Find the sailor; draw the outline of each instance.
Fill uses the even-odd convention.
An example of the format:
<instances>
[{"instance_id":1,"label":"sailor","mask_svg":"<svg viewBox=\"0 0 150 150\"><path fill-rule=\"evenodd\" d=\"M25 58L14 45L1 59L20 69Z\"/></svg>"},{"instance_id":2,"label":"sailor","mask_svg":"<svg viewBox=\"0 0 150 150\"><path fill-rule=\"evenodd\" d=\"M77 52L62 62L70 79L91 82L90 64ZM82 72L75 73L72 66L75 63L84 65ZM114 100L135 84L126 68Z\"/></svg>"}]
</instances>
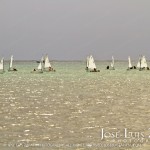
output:
<instances>
[{"instance_id":1,"label":"sailor","mask_svg":"<svg viewBox=\"0 0 150 150\"><path fill-rule=\"evenodd\" d=\"M49 71L53 70L51 69L53 68L49 67Z\"/></svg>"},{"instance_id":2,"label":"sailor","mask_svg":"<svg viewBox=\"0 0 150 150\"><path fill-rule=\"evenodd\" d=\"M109 66L107 66L106 69L109 70Z\"/></svg>"},{"instance_id":3,"label":"sailor","mask_svg":"<svg viewBox=\"0 0 150 150\"><path fill-rule=\"evenodd\" d=\"M13 68L13 71L17 71L17 69L15 68Z\"/></svg>"},{"instance_id":4,"label":"sailor","mask_svg":"<svg viewBox=\"0 0 150 150\"><path fill-rule=\"evenodd\" d=\"M97 72L96 68L94 68L94 72Z\"/></svg>"}]
</instances>

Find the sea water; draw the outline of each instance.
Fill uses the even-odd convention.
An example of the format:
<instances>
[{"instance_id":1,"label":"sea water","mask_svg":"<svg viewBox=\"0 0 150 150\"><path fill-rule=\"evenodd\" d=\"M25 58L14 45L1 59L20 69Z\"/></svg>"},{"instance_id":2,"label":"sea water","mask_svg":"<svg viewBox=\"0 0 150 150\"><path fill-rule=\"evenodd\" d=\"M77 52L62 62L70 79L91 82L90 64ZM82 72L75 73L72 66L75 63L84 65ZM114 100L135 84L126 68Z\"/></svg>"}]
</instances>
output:
<instances>
[{"instance_id":1,"label":"sea water","mask_svg":"<svg viewBox=\"0 0 150 150\"><path fill-rule=\"evenodd\" d=\"M130 149L134 150L136 149L149 150L150 130L150 71L141 71L135 70L127 71L128 62L119 61L115 65L116 70L105 70L106 66L110 64L110 62L96 62L97 68L101 72L93 73L85 72L85 62L52 62L52 64L56 70L56 72L52 72L40 74L35 74L29 73L39 65L35 62L18 62L14 64L17 68L18 72L7 72L8 64L5 65L5 73L0 75L0 149L6 149L6 150L19 148L24 149L80 149L84 150L89 149L110 149L121 150ZM110 145L112 144L116 144L116 146Z\"/></svg>"}]
</instances>

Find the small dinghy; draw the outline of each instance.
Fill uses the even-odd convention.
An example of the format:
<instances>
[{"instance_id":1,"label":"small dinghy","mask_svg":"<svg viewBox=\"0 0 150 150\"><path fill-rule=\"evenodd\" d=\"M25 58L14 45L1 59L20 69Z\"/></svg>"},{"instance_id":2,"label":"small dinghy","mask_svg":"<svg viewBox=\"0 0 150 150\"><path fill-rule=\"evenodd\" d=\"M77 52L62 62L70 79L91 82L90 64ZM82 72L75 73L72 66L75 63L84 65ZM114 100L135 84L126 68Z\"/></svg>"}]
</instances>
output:
<instances>
[{"instance_id":1,"label":"small dinghy","mask_svg":"<svg viewBox=\"0 0 150 150\"><path fill-rule=\"evenodd\" d=\"M108 65L106 68L108 70L115 70L114 63L114 57L112 55L112 61L109 67Z\"/></svg>"},{"instance_id":2,"label":"small dinghy","mask_svg":"<svg viewBox=\"0 0 150 150\"><path fill-rule=\"evenodd\" d=\"M99 72L101 71L96 69L96 65L94 59L92 55L91 55L87 57L86 66L86 71L89 72Z\"/></svg>"},{"instance_id":3,"label":"small dinghy","mask_svg":"<svg viewBox=\"0 0 150 150\"><path fill-rule=\"evenodd\" d=\"M128 60L128 69L127 70L137 69L136 68L136 66L132 66L131 59L129 55Z\"/></svg>"},{"instance_id":4,"label":"small dinghy","mask_svg":"<svg viewBox=\"0 0 150 150\"><path fill-rule=\"evenodd\" d=\"M114 63L114 57L112 56L111 68L109 69L114 70L115 70Z\"/></svg>"},{"instance_id":5,"label":"small dinghy","mask_svg":"<svg viewBox=\"0 0 150 150\"><path fill-rule=\"evenodd\" d=\"M13 56L12 54L10 61L9 67L8 71L17 71L17 69L15 68L13 68Z\"/></svg>"},{"instance_id":6,"label":"small dinghy","mask_svg":"<svg viewBox=\"0 0 150 150\"><path fill-rule=\"evenodd\" d=\"M147 64L146 57L145 56L141 56L137 65L137 66L139 70L140 71L149 70L149 68Z\"/></svg>"},{"instance_id":7,"label":"small dinghy","mask_svg":"<svg viewBox=\"0 0 150 150\"><path fill-rule=\"evenodd\" d=\"M42 60L39 64L37 69L35 69L32 71L30 72L33 73L38 74L43 73L43 71L42 67L43 69L42 64Z\"/></svg>"},{"instance_id":8,"label":"small dinghy","mask_svg":"<svg viewBox=\"0 0 150 150\"><path fill-rule=\"evenodd\" d=\"M48 55L46 55L44 61L44 72L53 72L57 71L52 68L54 67L52 67L48 57Z\"/></svg>"}]
</instances>

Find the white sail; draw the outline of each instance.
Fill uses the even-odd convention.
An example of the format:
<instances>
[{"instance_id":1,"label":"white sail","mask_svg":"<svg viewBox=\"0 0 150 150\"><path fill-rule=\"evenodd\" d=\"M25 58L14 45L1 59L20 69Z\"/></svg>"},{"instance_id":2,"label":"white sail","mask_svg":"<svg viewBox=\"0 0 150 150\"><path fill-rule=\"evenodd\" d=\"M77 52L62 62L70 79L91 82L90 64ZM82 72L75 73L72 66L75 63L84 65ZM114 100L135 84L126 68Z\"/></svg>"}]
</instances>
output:
<instances>
[{"instance_id":1,"label":"white sail","mask_svg":"<svg viewBox=\"0 0 150 150\"><path fill-rule=\"evenodd\" d=\"M89 56L87 58L86 65L87 69L89 66Z\"/></svg>"},{"instance_id":2,"label":"white sail","mask_svg":"<svg viewBox=\"0 0 150 150\"><path fill-rule=\"evenodd\" d=\"M11 57L10 64L9 68L11 69L12 68L13 60L13 54Z\"/></svg>"},{"instance_id":3,"label":"white sail","mask_svg":"<svg viewBox=\"0 0 150 150\"><path fill-rule=\"evenodd\" d=\"M92 70L96 69L96 65L94 61L94 57L93 59L92 54L89 58L89 62L88 69Z\"/></svg>"},{"instance_id":4,"label":"white sail","mask_svg":"<svg viewBox=\"0 0 150 150\"><path fill-rule=\"evenodd\" d=\"M114 57L112 55L112 58L111 67L114 68Z\"/></svg>"},{"instance_id":5,"label":"white sail","mask_svg":"<svg viewBox=\"0 0 150 150\"><path fill-rule=\"evenodd\" d=\"M0 64L0 70L4 70L4 58L2 58Z\"/></svg>"},{"instance_id":6,"label":"white sail","mask_svg":"<svg viewBox=\"0 0 150 150\"><path fill-rule=\"evenodd\" d=\"M127 67L132 68L131 59L129 55L128 59L129 65L129 66Z\"/></svg>"},{"instance_id":7,"label":"white sail","mask_svg":"<svg viewBox=\"0 0 150 150\"><path fill-rule=\"evenodd\" d=\"M46 55L45 60L45 66L44 67L45 69L51 67L50 61L49 60L48 55Z\"/></svg>"},{"instance_id":8,"label":"white sail","mask_svg":"<svg viewBox=\"0 0 150 150\"><path fill-rule=\"evenodd\" d=\"M141 64L140 66L140 60L137 64L137 68L140 68Z\"/></svg>"},{"instance_id":9,"label":"white sail","mask_svg":"<svg viewBox=\"0 0 150 150\"><path fill-rule=\"evenodd\" d=\"M141 58L140 56L138 63L137 64L137 68L141 68Z\"/></svg>"},{"instance_id":10,"label":"white sail","mask_svg":"<svg viewBox=\"0 0 150 150\"><path fill-rule=\"evenodd\" d=\"M38 66L38 70L42 70L42 63L40 62Z\"/></svg>"},{"instance_id":11,"label":"white sail","mask_svg":"<svg viewBox=\"0 0 150 150\"><path fill-rule=\"evenodd\" d=\"M141 68L147 68L147 64L146 57L144 55L141 60Z\"/></svg>"}]
</instances>

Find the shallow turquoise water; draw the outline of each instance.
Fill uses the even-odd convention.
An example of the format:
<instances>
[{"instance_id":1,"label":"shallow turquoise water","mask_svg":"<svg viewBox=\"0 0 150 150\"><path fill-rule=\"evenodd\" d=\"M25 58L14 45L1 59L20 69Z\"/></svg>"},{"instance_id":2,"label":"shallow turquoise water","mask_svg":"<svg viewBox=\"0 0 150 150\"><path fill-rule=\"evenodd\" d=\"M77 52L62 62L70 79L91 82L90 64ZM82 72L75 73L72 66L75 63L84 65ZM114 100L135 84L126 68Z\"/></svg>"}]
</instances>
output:
<instances>
[{"instance_id":1,"label":"shallow turquoise water","mask_svg":"<svg viewBox=\"0 0 150 150\"><path fill-rule=\"evenodd\" d=\"M140 71L136 70L130 71L126 71L127 66L127 62L116 62L116 70L111 71L105 69L109 62L97 62L97 68L102 71L99 73L87 73L85 70L85 62L52 62L52 64L56 70L56 72L37 74L33 74L29 73L38 65L34 62L19 62L15 64L19 72L6 72L0 76L0 81L1 85L0 94L0 139L1 149L9 149L16 145L23 150L25 145L32 149L37 149L42 147L37 144L43 144L44 149L105 149L109 148L96 147L95 145L101 143L111 143L113 139L111 138L106 138L101 141L101 129L103 128L110 132L123 131L126 127L129 131L136 132L142 132L145 136L145 140L148 139L150 120L149 122L150 110L150 91L150 71ZM144 141L144 145L141 149L149 149L148 145L149 141ZM130 146L128 147L132 149L138 149ZM9 64L5 64L5 71L8 65ZM118 143L117 139L115 139L115 143ZM127 147L121 147L123 149L127 149ZM114 149L122 149L118 147L117 147ZM63 143L63 146L58 145Z\"/></svg>"}]
</instances>

